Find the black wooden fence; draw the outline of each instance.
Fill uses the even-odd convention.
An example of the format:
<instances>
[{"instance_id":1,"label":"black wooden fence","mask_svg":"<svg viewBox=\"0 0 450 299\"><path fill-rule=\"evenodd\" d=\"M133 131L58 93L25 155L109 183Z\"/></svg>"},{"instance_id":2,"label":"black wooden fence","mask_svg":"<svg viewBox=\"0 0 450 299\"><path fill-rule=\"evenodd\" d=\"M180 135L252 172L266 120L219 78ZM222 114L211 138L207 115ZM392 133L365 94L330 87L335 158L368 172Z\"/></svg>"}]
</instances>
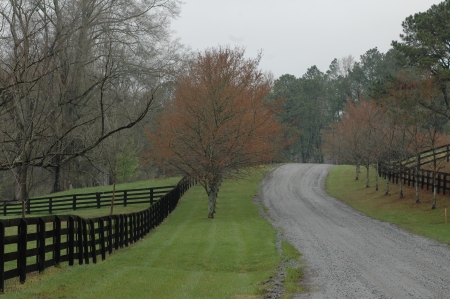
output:
<instances>
[{"instance_id":1,"label":"black wooden fence","mask_svg":"<svg viewBox=\"0 0 450 299\"><path fill-rule=\"evenodd\" d=\"M450 145L449 144L437 147L432 150L426 150L420 153L416 156L412 156L401 161L392 162L391 164L397 167L401 166L407 168L411 168L415 167L418 161L420 167L432 163L434 158L437 161L445 159L448 163L450 160Z\"/></svg>"},{"instance_id":2,"label":"black wooden fence","mask_svg":"<svg viewBox=\"0 0 450 299\"><path fill-rule=\"evenodd\" d=\"M111 190L106 192L102 192L54 196L32 198L28 200L26 212L27 214L34 213L46 213L51 214L58 211L99 208L111 205L110 204L113 193ZM159 187L125 190L117 190L115 193L114 205L121 205L126 206L132 204L139 204L146 203L151 204L176 186L162 186L164 187ZM13 202L5 202L3 205L3 215L20 215L22 211L22 203L17 201Z\"/></svg>"},{"instance_id":3,"label":"black wooden fence","mask_svg":"<svg viewBox=\"0 0 450 299\"><path fill-rule=\"evenodd\" d=\"M397 184L402 181L404 185L411 186L415 187L415 169L405 168L401 171L397 168L391 167L386 167L382 165L379 165L379 175L384 178ZM433 179L434 173L432 170L428 170L418 169L418 184L420 188L433 191ZM435 178L435 182L437 190L437 194L441 194L441 191L444 196L450 189L450 173L436 172Z\"/></svg>"},{"instance_id":4,"label":"black wooden fence","mask_svg":"<svg viewBox=\"0 0 450 299\"><path fill-rule=\"evenodd\" d=\"M146 209L140 212L92 218L88 219L72 215L55 215L42 217L7 219L0 220L0 271L0 291L4 292L4 281L18 276L21 282L25 282L27 273L40 272L47 268L67 261L69 265L95 263L100 256L103 261L106 257L106 253L110 254L115 250L136 242L158 225L173 211L182 195L194 184L192 180L184 178L172 189Z\"/></svg>"}]
</instances>

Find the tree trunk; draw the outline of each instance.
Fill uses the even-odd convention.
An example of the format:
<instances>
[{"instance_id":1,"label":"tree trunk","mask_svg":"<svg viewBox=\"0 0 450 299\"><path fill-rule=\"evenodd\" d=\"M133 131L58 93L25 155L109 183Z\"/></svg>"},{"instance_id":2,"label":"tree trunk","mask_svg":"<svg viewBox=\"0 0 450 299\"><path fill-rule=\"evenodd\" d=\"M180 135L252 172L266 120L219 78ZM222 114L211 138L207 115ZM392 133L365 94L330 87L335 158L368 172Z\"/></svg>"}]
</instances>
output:
<instances>
[{"instance_id":1,"label":"tree trunk","mask_svg":"<svg viewBox=\"0 0 450 299\"><path fill-rule=\"evenodd\" d=\"M419 203L420 203L419 192L419 184L418 175L418 171L416 171L415 176L415 197L416 201L414 202Z\"/></svg>"},{"instance_id":2,"label":"tree trunk","mask_svg":"<svg viewBox=\"0 0 450 299\"><path fill-rule=\"evenodd\" d=\"M375 177L376 186L375 188L377 192L379 189L379 174L380 176L379 171L379 162L377 162L376 165L376 175Z\"/></svg>"},{"instance_id":3,"label":"tree trunk","mask_svg":"<svg viewBox=\"0 0 450 299\"><path fill-rule=\"evenodd\" d=\"M220 182L221 181L220 177L217 177L209 184L207 192L208 196L208 218L214 218L214 214L216 211L216 205L219 188Z\"/></svg>"},{"instance_id":4,"label":"tree trunk","mask_svg":"<svg viewBox=\"0 0 450 299\"><path fill-rule=\"evenodd\" d=\"M110 209L110 215L113 215L114 204L115 198L116 184L116 180L114 177L113 184L113 190L111 202Z\"/></svg>"},{"instance_id":5,"label":"tree trunk","mask_svg":"<svg viewBox=\"0 0 450 299\"><path fill-rule=\"evenodd\" d=\"M436 191L437 187L436 185L437 179L436 181L437 173L437 162L436 155L433 148L433 179L432 183L433 187L433 198L432 209L435 209L436 207Z\"/></svg>"},{"instance_id":6,"label":"tree trunk","mask_svg":"<svg viewBox=\"0 0 450 299\"><path fill-rule=\"evenodd\" d=\"M369 175L370 165L366 165L366 183L365 187L368 188L369 188Z\"/></svg>"},{"instance_id":7,"label":"tree trunk","mask_svg":"<svg viewBox=\"0 0 450 299\"><path fill-rule=\"evenodd\" d=\"M53 187L51 193L55 193L61 191L61 182L60 184L61 176L61 168L59 165L54 168L54 180Z\"/></svg>"},{"instance_id":8,"label":"tree trunk","mask_svg":"<svg viewBox=\"0 0 450 299\"><path fill-rule=\"evenodd\" d=\"M389 195L389 189L390 185L389 187L390 179L390 167L388 166L387 170L384 171L388 172L386 174L385 183L386 181L385 188L385 195Z\"/></svg>"},{"instance_id":9,"label":"tree trunk","mask_svg":"<svg viewBox=\"0 0 450 299\"><path fill-rule=\"evenodd\" d=\"M385 191L385 195L389 195L389 178L386 178L386 184Z\"/></svg>"},{"instance_id":10,"label":"tree trunk","mask_svg":"<svg viewBox=\"0 0 450 299\"><path fill-rule=\"evenodd\" d=\"M359 180L360 167L359 163L357 163L356 168L356 173L355 180Z\"/></svg>"},{"instance_id":11,"label":"tree trunk","mask_svg":"<svg viewBox=\"0 0 450 299\"><path fill-rule=\"evenodd\" d=\"M215 192L210 192L208 195L208 218L214 218L214 216L216 204L217 193Z\"/></svg>"},{"instance_id":12,"label":"tree trunk","mask_svg":"<svg viewBox=\"0 0 450 299\"><path fill-rule=\"evenodd\" d=\"M403 190L402 174L402 167L400 167L399 172L399 192L400 198L403 198L404 197Z\"/></svg>"},{"instance_id":13,"label":"tree trunk","mask_svg":"<svg viewBox=\"0 0 450 299\"><path fill-rule=\"evenodd\" d=\"M22 209L22 218L26 218L25 217L27 202L27 183L26 185L27 177L27 172L26 159L25 150L24 148L22 155L22 160L20 178L21 193Z\"/></svg>"},{"instance_id":14,"label":"tree trunk","mask_svg":"<svg viewBox=\"0 0 450 299\"><path fill-rule=\"evenodd\" d=\"M436 209L437 194L436 177L436 173L434 170L433 177L433 198L432 205L431 209Z\"/></svg>"},{"instance_id":15,"label":"tree trunk","mask_svg":"<svg viewBox=\"0 0 450 299\"><path fill-rule=\"evenodd\" d=\"M420 155L417 155L416 162L415 172L414 176L415 188L415 195L416 203L420 203L419 192L419 175L420 159Z\"/></svg>"}]
</instances>

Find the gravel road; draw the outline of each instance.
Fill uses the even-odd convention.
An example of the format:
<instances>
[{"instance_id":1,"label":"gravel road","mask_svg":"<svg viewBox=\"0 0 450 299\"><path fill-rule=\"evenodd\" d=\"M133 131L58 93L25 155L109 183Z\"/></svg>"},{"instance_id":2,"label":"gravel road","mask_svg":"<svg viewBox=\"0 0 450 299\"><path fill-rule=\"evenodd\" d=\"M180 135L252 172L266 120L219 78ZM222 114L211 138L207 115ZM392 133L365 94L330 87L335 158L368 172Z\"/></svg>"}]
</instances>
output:
<instances>
[{"instance_id":1,"label":"gravel road","mask_svg":"<svg viewBox=\"0 0 450 299\"><path fill-rule=\"evenodd\" d=\"M369 218L326 194L324 184L330 165L303 164L287 164L274 170L264 181L262 199L264 204L268 209L274 225L283 230L285 236L303 255L307 268L307 280L311 292L294 297L296 298L450 298L450 248L437 242L414 235L399 229L394 225Z\"/></svg>"}]
</instances>

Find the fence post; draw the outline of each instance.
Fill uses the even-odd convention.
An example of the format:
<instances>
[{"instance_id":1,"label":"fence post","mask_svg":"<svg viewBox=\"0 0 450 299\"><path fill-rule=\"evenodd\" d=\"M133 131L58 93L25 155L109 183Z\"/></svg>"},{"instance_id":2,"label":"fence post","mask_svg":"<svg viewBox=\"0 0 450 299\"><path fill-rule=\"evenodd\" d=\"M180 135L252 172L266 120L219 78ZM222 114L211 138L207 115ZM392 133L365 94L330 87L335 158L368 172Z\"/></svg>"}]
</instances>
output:
<instances>
[{"instance_id":1,"label":"fence post","mask_svg":"<svg viewBox=\"0 0 450 299\"><path fill-rule=\"evenodd\" d=\"M153 205L154 201L154 190L152 187L150 190L150 205Z\"/></svg>"},{"instance_id":2,"label":"fence post","mask_svg":"<svg viewBox=\"0 0 450 299\"><path fill-rule=\"evenodd\" d=\"M30 207L31 203L29 197L26 201L27 205L27 214L30 214L31 212L31 205Z\"/></svg>"},{"instance_id":3,"label":"fence post","mask_svg":"<svg viewBox=\"0 0 450 299\"><path fill-rule=\"evenodd\" d=\"M68 237L69 245L68 243L69 261L69 266L73 266L74 264L74 257L75 241L74 218L71 216L69 216L69 222L68 229L69 233Z\"/></svg>"},{"instance_id":4,"label":"fence post","mask_svg":"<svg viewBox=\"0 0 450 299\"><path fill-rule=\"evenodd\" d=\"M128 216L126 213L124 216L124 221L122 225L124 226L124 244L127 248L128 247L129 239L129 233L128 220Z\"/></svg>"},{"instance_id":5,"label":"fence post","mask_svg":"<svg viewBox=\"0 0 450 299\"><path fill-rule=\"evenodd\" d=\"M89 255L88 236L88 231L87 220L82 218L82 223L83 239L84 255L84 259L86 264L89 264Z\"/></svg>"},{"instance_id":6,"label":"fence post","mask_svg":"<svg viewBox=\"0 0 450 299\"><path fill-rule=\"evenodd\" d=\"M112 254L113 249L112 244L113 240L112 239L112 235L113 231L112 226L113 225L112 216L108 216L108 248L109 254Z\"/></svg>"},{"instance_id":7,"label":"fence post","mask_svg":"<svg viewBox=\"0 0 450 299\"><path fill-rule=\"evenodd\" d=\"M128 206L127 205L127 191L124 191L124 195L123 196L124 198L123 199L124 203L124 207Z\"/></svg>"},{"instance_id":8,"label":"fence post","mask_svg":"<svg viewBox=\"0 0 450 299\"><path fill-rule=\"evenodd\" d=\"M55 222L53 222L53 227L54 231L53 242L54 249L53 250L53 258L55 261L55 265L59 265L61 261L61 218L58 217L60 216L55 216Z\"/></svg>"},{"instance_id":9,"label":"fence post","mask_svg":"<svg viewBox=\"0 0 450 299\"><path fill-rule=\"evenodd\" d=\"M424 187L424 181L425 179L424 174L424 170L420 170L421 172L421 189L425 188Z\"/></svg>"},{"instance_id":10,"label":"fence post","mask_svg":"<svg viewBox=\"0 0 450 299\"><path fill-rule=\"evenodd\" d=\"M443 195L445 195L447 187L447 174L444 174L443 181Z\"/></svg>"},{"instance_id":11,"label":"fence post","mask_svg":"<svg viewBox=\"0 0 450 299\"><path fill-rule=\"evenodd\" d=\"M76 208L76 196L74 193L73 198L72 208L75 212Z\"/></svg>"},{"instance_id":12,"label":"fence post","mask_svg":"<svg viewBox=\"0 0 450 299\"><path fill-rule=\"evenodd\" d=\"M450 155L449 157L450 153L450 149L448 144L446 147L446 152L447 150L446 154L447 162L449 162L450 160Z\"/></svg>"},{"instance_id":13,"label":"fence post","mask_svg":"<svg viewBox=\"0 0 450 299\"><path fill-rule=\"evenodd\" d=\"M130 216L130 242L131 244L135 242L136 241L134 236L136 229L136 222L134 221L135 217L133 212Z\"/></svg>"},{"instance_id":14,"label":"fence post","mask_svg":"<svg viewBox=\"0 0 450 299\"><path fill-rule=\"evenodd\" d=\"M101 206L100 203L101 195L98 191L96 194L97 206L97 207L99 210Z\"/></svg>"},{"instance_id":15,"label":"fence post","mask_svg":"<svg viewBox=\"0 0 450 299\"><path fill-rule=\"evenodd\" d=\"M122 214L119 215L120 225L120 230L119 243L119 247L121 248L125 247L124 246L124 215Z\"/></svg>"},{"instance_id":16,"label":"fence post","mask_svg":"<svg viewBox=\"0 0 450 299\"><path fill-rule=\"evenodd\" d=\"M105 260L106 256L105 245L105 233L104 224L104 220L103 218L99 218L99 225L100 243L100 248L102 259L102 261Z\"/></svg>"},{"instance_id":17,"label":"fence post","mask_svg":"<svg viewBox=\"0 0 450 299\"><path fill-rule=\"evenodd\" d=\"M441 180L440 176L441 177L440 173L438 173L437 176L437 194L440 194Z\"/></svg>"},{"instance_id":18,"label":"fence post","mask_svg":"<svg viewBox=\"0 0 450 299\"><path fill-rule=\"evenodd\" d=\"M90 234L90 244L92 256L92 260L95 265L97 261L96 252L96 248L95 229L95 224L92 218L89 220Z\"/></svg>"},{"instance_id":19,"label":"fence post","mask_svg":"<svg viewBox=\"0 0 450 299\"><path fill-rule=\"evenodd\" d=\"M0 222L0 256L2 257L4 256L5 246L4 242L5 238L5 231L4 224L1 220ZM3 293L4 291L4 262L3 258L0 262L0 292Z\"/></svg>"},{"instance_id":20,"label":"fence post","mask_svg":"<svg viewBox=\"0 0 450 299\"><path fill-rule=\"evenodd\" d=\"M38 221L38 240L37 244L38 248L38 269L39 273L43 272L45 269L45 221L40 217Z\"/></svg>"},{"instance_id":21,"label":"fence post","mask_svg":"<svg viewBox=\"0 0 450 299\"><path fill-rule=\"evenodd\" d=\"M4 202L3 207L3 215L6 216L7 214L7 206Z\"/></svg>"},{"instance_id":22,"label":"fence post","mask_svg":"<svg viewBox=\"0 0 450 299\"><path fill-rule=\"evenodd\" d=\"M140 216L140 212L137 212L136 215L135 220L136 218L136 228L135 241L139 240L141 237L141 221L140 223L141 218Z\"/></svg>"},{"instance_id":23,"label":"fence post","mask_svg":"<svg viewBox=\"0 0 450 299\"><path fill-rule=\"evenodd\" d=\"M50 197L49 200L49 214L52 214L52 197Z\"/></svg>"},{"instance_id":24,"label":"fence post","mask_svg":"<svg viewBox=\"0 0 450 299\"><path fill-rule=\"evenodd\" d=\"M154 227L154 218L155 220L154 213L154 206L152 205L149 210L149 214L150 222L149 230L152 230Z\"/></svg>"},{"instance_id":25,"label":"fence post","mask_svg":"<svg viewBox=\"0 0 450 299\"><path fill-rule=\"evenodd\" d=\"M119 249L119 245L120 229L120 217L118 215L114 215L115 221L114 238L115 239L114 246L115 250L117 250Z\"/></svg>"},{"instance_id":26,"label":"fence post","mask_svg":"<svg viewBox=\"0 0 450 299\"><path fill-rule=\"evenodd\" d=\"M19 225L18 229L19 233L18 248L19 254L18 258L19 278L21 283L24 283L26 279L26 262L27 240L27 225L26 221L22 218Z\"/></svg>"},{"instance_id":27,"label":"fence post","mask_svg":"<svg viewBox=\"0 0 450 299\"><path fill-rule=\"evenodd\" d=\"M79 265L82 265L83 263L83 229L82 218L78 216L77 219L77 233L78 243L78 257Z\"/></svg>"},{"instance_id":28,"label":"fence post","mask_svg":"<svg viewBox=\"0 0 450 299\"><path fill-rule=\"evenodd\" d=\"M150 230L150 209L146 209L145 212L145 234L147 234Z\"/></svg>"},{"instance_id":29,"label":"fence post","mask_svg":"<svg viewBox=\"0 0 450 299\"><path fill-rule=\"evenodd\" d=\"M140 238L141 240L144 236L144 213L145 212L141 211L139 213L139 226Z\"/></svg>"}]
</instances>

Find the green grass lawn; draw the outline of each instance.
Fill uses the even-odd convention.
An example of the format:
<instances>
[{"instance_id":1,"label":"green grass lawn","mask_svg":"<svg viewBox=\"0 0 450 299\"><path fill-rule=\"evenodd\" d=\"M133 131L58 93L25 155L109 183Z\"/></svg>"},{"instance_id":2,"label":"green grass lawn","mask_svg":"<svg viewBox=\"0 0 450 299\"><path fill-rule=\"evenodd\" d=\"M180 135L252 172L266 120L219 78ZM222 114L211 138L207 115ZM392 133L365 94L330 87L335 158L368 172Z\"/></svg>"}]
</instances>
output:
<instances>
[{"instance_id":1,"label":"green grass lawn","mask_svg":"<svg viewBox=\"0 0 450 299\"><path fill-rule=\"evenodd\" d=\"M432 191L420 190L420 195L421 203L415 204L415 192L414 187L404 186L404 197L400 198L398 193L399 187L391 182L389 195L385 195L385 180L380 179L380 190L375 192L375 172L372 168L371 183L369 188L365 188L365 169L363 169L359 181L354 181L355 166L338 166L332 168L326 182L326 190L331 196L335 197L373 218L388 222L394 223L409 231L438 241L445 244L450 244L450 223L446 223L444 215L444 209L450 207L450 198L449 194L438 196L436 210L431 210Z\"/></svg>"},{"instance_id":2,"label":"green grass lawn","mask_svg":"<svg viewBox=\"0 0 450 299\"><path fill-rule=\"evenodd\" d=\"M259 298L268 285L262 283L274 275L283 257L278 253L275 243L275 231L269 223L260 217L257 206L252 202L258 185L262 178L262 173L255 173L244 180L224 182L220 189L215 219L207 219L207 198L203 189L198 186L192 188L185 194L176 210L157 228L142 240L125 249L115 252L104 261L97 264L70 267L64 264L59 268L47 268L45 273L28 275L26 284L20 285L15 278L7 281L4 298ZM301 273L295 273L291 280L301 277ZM287 255L298 257L294 252L286 252Z\"/></svg>"}]
</instances>

